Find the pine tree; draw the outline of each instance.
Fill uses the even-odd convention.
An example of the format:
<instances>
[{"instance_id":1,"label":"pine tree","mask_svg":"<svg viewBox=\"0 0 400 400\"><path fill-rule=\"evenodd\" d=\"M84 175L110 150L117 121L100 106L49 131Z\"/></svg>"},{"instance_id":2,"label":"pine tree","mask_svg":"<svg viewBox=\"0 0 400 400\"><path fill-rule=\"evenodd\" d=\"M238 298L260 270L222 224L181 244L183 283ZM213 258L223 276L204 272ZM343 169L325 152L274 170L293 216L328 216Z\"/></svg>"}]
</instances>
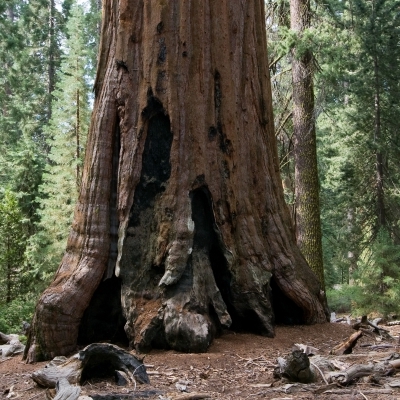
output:
<instances>
[{"instance_id":1,"label":"pine tree","mask_svg":"<svg viewBox=\"0 0 400 400\"><path fill-rule=\"evenodd\" d=\"M70 8L70 17L66 26L67 39L65 43L66 53L62 60L61 67L58 77L58 83L53 94L52 116L46 131L48 137L47 144L50 149L48 156L49 163L43 176L43 182L41 186L40 219L38 233L31 239L28 254L34 272L52 273L63 255L66 240L72 220L74 206L77 198L81 177L81 168L85 151L86 138L88 129L90 112L89 96L90 90L88 81L92 80L92 69L90 61L94 48L87 45L93 38L93 34L88 27L83 7L75 4Z\"/></svg>"},{"instance_id":2,"label":"pine tree","mask_svg":"<svg viewBox=\"0 0 400 400\"><path fill-rule=\"evenodd\" d=\"M382 229L386 230L393 245L399 242L400 233L397 222L400 216L400 205L397 191L400 175L398 164L399 148L396 120L400 110L398 102L399 90L396 67L400 56L400 50L396 39L399 35L400 19L398 14L399 2L391 0L380 0L369 2L359 0L355 2L330 2L330 19L335 37L334 42L341 51L325 51L321 84L327 93L325 112L319 122L319 129L323 138L320 149L323 160L323 217L324 229L329 239L325 242L330 258L328 262L345 281L351 281L353 273L357 273L359 263L369 258L364 255L370 252Z\"/></svg>"},{"instance_id":3,"label":"pine tree","mask_svg":"<svg viewBox=\"0 0 400 400\"><path fill-rule=\"evenodd\" d=\"M0 300L0 306L4 300L7 304L13 301L21 292L23 278L22 280L24 261L24 254L27 236L26 219L24 222L24 215L19 206L16 194L7 189L2 195L0 202L0 246L1 250L0 255Z\"/></svg>"}]
</instances>

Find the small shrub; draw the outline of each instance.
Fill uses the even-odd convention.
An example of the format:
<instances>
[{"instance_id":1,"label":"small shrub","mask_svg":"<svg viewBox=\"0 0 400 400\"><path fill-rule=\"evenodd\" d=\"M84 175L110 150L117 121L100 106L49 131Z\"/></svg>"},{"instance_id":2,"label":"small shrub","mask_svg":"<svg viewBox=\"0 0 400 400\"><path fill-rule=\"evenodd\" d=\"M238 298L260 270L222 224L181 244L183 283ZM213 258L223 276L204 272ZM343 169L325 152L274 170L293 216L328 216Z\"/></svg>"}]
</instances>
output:
<instances>
[{"instance_id":1,"label":"small shrub","mask_svg":"<svg viewBox=\"0 0 400 400\"><path fill-rule=\"evenodd\" d=\"M328 289L326 294L327 294L328 305L331 311L338 313L350 313L352 309L352 305L354 300L355 292L356 288L348 285L342 285L335 289Z\"/></svg>"},{"instance_id":2,"label":"small shrub","mask_svg":"<svg viewBox=\"0 0 400 400\"><path fill-rule=\"evenodd\" d=\"M400 310L400 271L399 267L400 263L400 246L395 244L387 231L381 230L372 244L370 248L365 250L358 264L358 268L354 275L355 284L358 286L353 299L353 307L354 311L361 315L366 315L372 313L376 313L383 316L387 316L391 313L398 313Z\"/></svg>"},{"instance_id":3,"label":"small shrub","mask_svg":"<svg viewBox=\"0 0 400 400\"><path fill-rule=\"evenodd\" d=\"M35 298L25 299L19 298L14 300L10 303L0 305L0 331L7 334L14 333L20 333L22 328L22 322L25 321L30 322L32 318L36 302Z\"/></svg>"}]
</instances>

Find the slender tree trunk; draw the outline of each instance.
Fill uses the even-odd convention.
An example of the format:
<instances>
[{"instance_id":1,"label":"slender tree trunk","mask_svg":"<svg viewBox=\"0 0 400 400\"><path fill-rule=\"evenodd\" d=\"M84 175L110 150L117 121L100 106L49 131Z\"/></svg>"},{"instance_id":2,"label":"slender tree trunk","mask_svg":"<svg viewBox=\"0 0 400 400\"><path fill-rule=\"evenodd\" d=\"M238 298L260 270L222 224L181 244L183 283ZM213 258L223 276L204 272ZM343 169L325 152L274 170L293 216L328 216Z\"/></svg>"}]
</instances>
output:
<instances>
[{"instance_id":1,"label":"slender tree trunk","mask_svg":"<svg viewBox=\"0 0 400 400\"><path fill-rule=\"evenodd\" d=\"M11 257L11 251L10 240L11 239L7 238L7 250L6 248L7 254L7 276L6 297L6 302L7 304L11 302L12 298L12 267L10 259Z\"/></svg>"},{"instance_id":2,"label":"slender tree trunk","mask_svg":"<svg viewBox=\"0 0 400 400\"><path fill-rule=\"evenodd\" d=\"M76 102L77 106L76 111L76 180L77 188L81 187L80 186L80 133L80 92L78 88L76 91Z\"/></svg>"},{"instance_id":3,"label":"slender tree trunk","mask_svg":"<svg viewBox=\"0 0 400 400\"><path fill-rule=\"evenodd\" d=\"M379 66L377 56L375 52L374 59L374 68L375 88L374 111L374 139L376 147L376 185L377 207L377 230L386 226L384 191L384 180L383 157L381 146L381 123L380 100Z\"/></svg>"},{"instance_id":4,"label":"slender tree trunk","mask_svg":"<svg viewBox=\"0 0 400 400\"><path fill-rule=\"evenodd\" d=\"M271 93L267 62L263 0L231 0L213 1L105 0L98 72L95 84L96 98L88 142L80 195L66 253L53 282L41 297L37 306L26 354L28 362L73 351L85 327L91 327L91 315L105 313L96 299L106 298L109 305L112 292L100 289L112 281L119 283L125 331L131 345L142 351L154 346L162 346L184 351L204 351L221 327L247 328L272 337L274 319L285 313L296 322L311 323L326 321L326 310L320 284L296 246L289 214L283 198L271 107ZM285 310L276 299L282 299L288 306ZM100 284L103 277L111 277L118 276Z\"/></svg>"},{"instance_id":5,"label":"slender tree trunk","mask_svg":"<svg viewBox=\"0 0 400 400\"><path fill-rule=\"evenodd\" d=\"M324 287L324 276L322 250L322 238L320 217L319 186L316 147L315 114L314 109L313 72L313 54L308 50L301 55L296 47L292 53L293 107L295 175L296 222L297 242L311 269L315 272ZM310 0L290 0L291 29L301 37L304 30L310 26Z\"/></svg>"},{"instance_id":6,"label":"slender tree trunk","mask_svg":"<svg viewBox=\"0 0 400 400\"><path fill-rule=\"evenodd\" d=\"M49 109L48 116L48 120L50 120L52 115L51 102L51 95L54 90L55 86L55 54L56 48L55 25L55 0L49 0L49 20L48 47L49 45L48 52L48 105Z\"/></svg>"}]
</instances>

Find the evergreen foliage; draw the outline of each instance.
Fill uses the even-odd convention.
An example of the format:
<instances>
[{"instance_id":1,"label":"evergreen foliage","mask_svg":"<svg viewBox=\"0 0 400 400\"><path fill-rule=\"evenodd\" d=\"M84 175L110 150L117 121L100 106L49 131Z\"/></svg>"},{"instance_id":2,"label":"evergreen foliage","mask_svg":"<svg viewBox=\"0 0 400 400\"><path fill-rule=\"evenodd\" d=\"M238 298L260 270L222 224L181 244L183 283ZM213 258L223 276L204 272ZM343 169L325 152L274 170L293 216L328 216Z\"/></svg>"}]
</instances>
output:
<instances>
[{"instance_id":1,"label":"evergreen foliage","mask_svg":"<svg viewBox=\"0 0 400 400\"><path fill-rule=\"evenodd\" d=\"M64 247L79 184L92 99L89 87L94 78L98 37L99 13L99 2L94 0L84 14L82 6L76 6L73 0L0 0L0 64L2 68L0 84L0 197L10 207L15 207L23 224L13 244L21 258L15 258L11 280L12 292L5 305L0 304L2 317L0 324L16 330L16 316L20 310L21 317L32 312L34 300L56 269ZM6 261L2 262L0 269L1 292L6 290ZM19 297L13 296L16 290Z\"/></svg>"},{"instance_id":2,"label":"evergreen foliage","mask_svg":"<svg viewBox=\"0 0 400 400\"><path fill-rule=\"evenodd\" d=\"M400 114L400 82L398 78L400 61L400 0L327 0L324 4L312 2L312 25L300 36L290 30L289 0L267 0L266 5L268 41L277 140L285 195L294 220L294 182L291 63L291 50L295 47L298 58L308 49L314 54L315 100L321 196L325 280L332 307L346 309L346 304L359 312L379 311L383 314L396 311L400 289L398 281L400 233L400 138L397 121ZM4 247L9 239L10 249L0 255L0 316L0 330L19 329L18 314L29 316L37 294L54 272L63 253L79 187L92 97L90 89L95 73L100 15L100 0L88 0L83 7L74 0L0 0L0 191L0 241ZM372 308L364 307L371 302Z\"/></svg>"},{"instance_id":3,"label":"evergreen foliage","mask_svg":"<svg viewBox=\"0 0 400 400\"><path fill-rule=\"evenodd\" d=\"M9 190L6 190L0 202L0 246L1 250L0 255L0 305L6 303L8 304L17 298L23 287L23 278L24 254L28 233L26 227L26 222L23 214L19 206L16 194Z\"/></svg>"},{"instance_id":4,"label":"evergreen foliage","mask_svg":"<svg viewBox=\"0 0 400 400\"><path fill-rule=\"evenodd\" d=\"M398 69L400 57L399 35L400 5L399 0L347 1L331 0L323 4L313 3L313 25L300 40L291 32L285 19L289 4L282 0L268 2L270 54L275 116L284 187L289 205L293 205L293 162L291 156L291 142L292 128L288 117L290 108L290 84L287 71L291 71L289 50L294 46L309 47L315 55L317 133L321 195L325 280L328 288L342 286L341 291L328 289L328 298L335 307L336 299L351 299L347 305L361 312L360 305L371 301L374 305L374 295L384 299L380 304L387 304L386 311L390 308L389 296L394 296L399 286L396 271L400 266L396 258L387 262L394 267L381 270L382 265L377 261L383 245L382 232L386 232L385 241L395 255L400 236L398 220L400 219L399 186L400 172L397 118L400 112ZM383 282L391 282L390 291L384 295L376 292ZM376 309L384 313L385 306L377 304ZM369 284L374 279L381 282L374 287Z\"/></svg>"},{"instance_id":5,"label":"evergreen foliage","mask_svg":"<svg viewBox=\"0 0 400 400\"><path fill-rule=\"evenodd\" d=\"M40 201L38 231L30 240L30 244L27 254L33 275L40 278L45 283L54 272L56 267L59 263L65 250L67 238L79 189L87 134L89 126L90 112L89 96L90 92L89 82L93 80L93 68L92 64L94 48L93 43L93 33L82 6L73 4L70 9L70 17L66 25L67 38L65 43L67 51L63 57L58 75L58 82L53 95L52 116L45 130L47 137L47 144L49 149L48 160L43 177L43 182L40 188Z\"/></svg>"}]
</instances>

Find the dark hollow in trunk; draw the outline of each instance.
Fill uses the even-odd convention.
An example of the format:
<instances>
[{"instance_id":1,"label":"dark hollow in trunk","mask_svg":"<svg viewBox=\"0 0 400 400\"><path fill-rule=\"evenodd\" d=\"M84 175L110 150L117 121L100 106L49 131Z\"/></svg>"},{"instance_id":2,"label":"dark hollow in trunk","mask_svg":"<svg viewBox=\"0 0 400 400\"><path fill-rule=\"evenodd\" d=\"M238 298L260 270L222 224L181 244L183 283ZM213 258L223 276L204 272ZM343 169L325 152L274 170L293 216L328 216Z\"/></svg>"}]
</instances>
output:
<instances>
[{"instance_id":1,"label":"dark hollow in trunk","mask_svg":"<svg viewBox=\"0 0 400 400\"><path fill-rule=\"evenodd\" d=\"M125 332L131 346L142 352L156 346L187 352L204 351L223 328L244 329L270 336L274 336L274 313L270 298L270 280L273 276L283 294L300 309L303 323L325 322L328 314L321 286L296 245L290 217L283 195L273 123L271 92L267 60L264 4L262 0L201 1L185 0L158 1L154 0L103 0L103 24L98 71L95 86L96 97L88 141L80 195L66 252L54 280L38 301L26 353L27 361L34 361L72 352L76 347L78 337L85 341L94 336L97 311L108 290L101 289L114 274L120 279L122 315L125 320ZM110 297L118 295L116 290L107 292ZM103 320L101 329L110 329ZM119 307L111 306L110 313Z\"/></svg>"},{"instance_id":2,"label":"dark hollow in trunk","mask_svg":"<svg viewBox=\"0 0 400 400\"><path fill-rule=\"evenodd\" d=\"M114 276L113 277L102 281L94 293L88 307L85 311L82 318L79 329L78 341L78 345L87 345L94 342L107 341L124 346L128 345L128 339L124 330L126 320L123 316L121 304L121 280Z\"/></svg>"},{"instance_id":3,"label":"dark hollow in trunk","mask_svg":"<svg viewBox=\"0 0 400 400\"><path fill-rule=\"evenodd\" d=\"M295 302L285 295L285 294L279 287L275 279L271 278L270 282L271 292L271 301L274 313L275 319L275 324L292 325L300 325L305 323L303 311Z\"/></svg>"}]
</instances>

